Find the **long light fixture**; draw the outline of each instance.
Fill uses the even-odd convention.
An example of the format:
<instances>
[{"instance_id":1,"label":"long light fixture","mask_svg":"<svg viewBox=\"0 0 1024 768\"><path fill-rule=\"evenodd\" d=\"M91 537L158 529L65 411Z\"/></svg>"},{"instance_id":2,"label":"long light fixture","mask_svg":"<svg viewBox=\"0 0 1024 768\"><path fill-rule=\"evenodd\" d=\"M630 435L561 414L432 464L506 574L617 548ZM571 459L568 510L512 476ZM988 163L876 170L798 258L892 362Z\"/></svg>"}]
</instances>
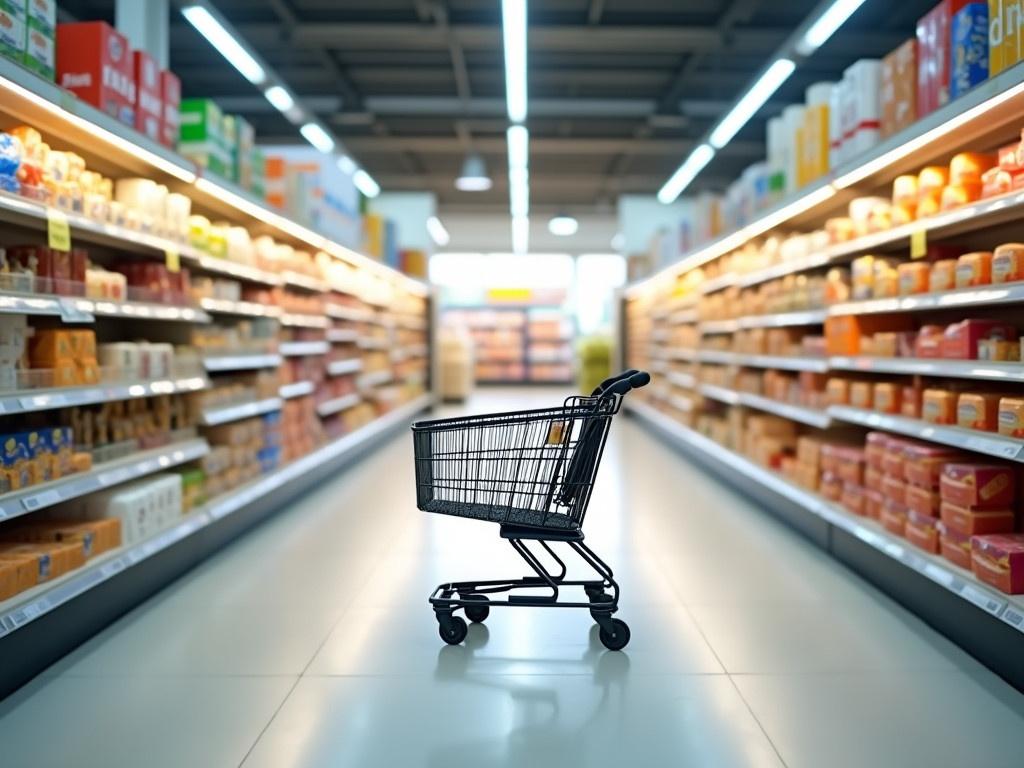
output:
<instances>
[{"instance_id":1,"label":"long light fixture","mask_svg":"<svg viewBox=\"0 0 1024 768\"><path fill-rule=\"evenodd\" d=\"M365 196L369 198L376 198L380 193L380 188L376 181L365 170L360 168L353 175L353 182L359 191Z\"/></svg>"},{"instance_id":2,"label":"long light fixture","mask_svg":"<svg viewBox=\"0 0 1024 768\"><path fill-rule=\"evenodd\" d=\"M502 0L502 19L507 111L510 122L521 123L527 118L527 0Z\"/></svg>"},{"instance_id":3,"label":"long light fixture","mask_svg":"<svg viewBox=\"0 0 1024 768\"><path fill-rule=\"evenodd\" d=\"M796 64L790 59L783 58L775 61L732 108L713 130L709 138L710 144L717 149L724 147L751 118L793 72Z\"/></svg>"},{"instance_id":4,"label":"long light fixture","mask_svg":"<svg viewBox=\"0 0 1024 768\"><path fill-rule=\"evenodd\" d=\"M300 123L303 118L303 113L297 106L292 96L287 89L280 85L274 85L264 91L264 95L268 102L284 115L293 123Z\"/></svg>"},{"instance_id":5,"label":"long light fixture","mask_svg":"<svg viewBox=\"0 0 1024 768\"><path fill-rule=\"evenodd\" d=\"M426 222L428 233L435 244L441 247L447 246L450 241L450 234L437 216L429 216Z\"/></svg>"},{"instance_id":6,"label":"long light fixture","mask_svg":"<svg viewBox=\"0 0 1024 768\"><path fill-rule=\"evenodd\" d=\"M657 195L659 201L666 205L672 203L710 161L715 156L715 149L709 144L702 144L696 147L659 191Z\"/></svg>"},{"instance_id":7,"label":"long light fixture","mask_svg":"<svg viewBox=\"0 0 1024 768\"><path fill-rule=\"evenodd\" d=\"M183 15L202 36L208 40L215 49L251 83L258 86L262 85L267 79L265 70L246 49L222 24L207 8L201 5L190 5L182 8Z\"/></svg>"},{"instance_id":8,"label":"long light fixture","mask_svg":"<svg viewBox=\"0 0 1024 768\"><path fill-rule=\"evenodd\" d=\"M510 168L528 168L529 162L529 133L527 128L521 125L509 126L506 133L508 157L508 163Z\"/></svg>"},{"instance_id":9,"label":"long light fixture","mask_svg":"<svg viewBox=\"0 0 1024 768\"><path fill-rule=\"evenodd\" d=\"M324 154L328 154L334 151L336 145L334 139L319 124L312 122L304 123L300 128L300 132L305 139L315 148Z\"/></svg>"},{"instance_id":10,"label":"long light fixture","mask_svg":"<svg viewBox=\"0 0 1024 768\"><path fill-rule=\"evenodd\" d=\"M529 231L530 225L528 216L512 216L512 249L515 254L524 254L528 252L529 246Z\"/></svg>"},{"instance_id":11,"label":"long light fixture","mask_svg":"<svg viewBox=\"0 0 1024 768\"><path fill-rule=\"evenodd\" d=\"M826 42L851 15L863 4L866 0L835 0L831 6L810 26L796 46L797 52L805 56L809 55Z\"/></svg>"}]
</instances>

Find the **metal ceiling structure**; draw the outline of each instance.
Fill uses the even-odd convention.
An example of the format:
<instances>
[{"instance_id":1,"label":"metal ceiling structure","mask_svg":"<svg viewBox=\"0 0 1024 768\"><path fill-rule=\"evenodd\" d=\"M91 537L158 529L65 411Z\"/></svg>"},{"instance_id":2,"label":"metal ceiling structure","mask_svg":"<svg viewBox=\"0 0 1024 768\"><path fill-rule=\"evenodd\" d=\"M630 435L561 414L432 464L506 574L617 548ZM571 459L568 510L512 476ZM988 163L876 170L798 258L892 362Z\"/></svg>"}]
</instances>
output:
<instances>
[{"instance_id":1,"label":"metal ceiling structure","mask_svg":"<svg viewBox=\"0 0 1024 768\"><path fill-rule=\"evenodd\" d=\"M532 0L529 13L530 180L532 209L539 212L569 211L583 213L612 210L619 193L655 193L707 129L720 118L781 43L817 5L816 0L792 0L784 4L760 0ZM441 211L507 211L504 79L499 0L214 0L216 6L301 98L332 129L385 190L431 190L437 194ZM687 190L721 190L748 165L764 157L764 123L788 103L802 102L805 88L813 82L836 79L856 58L884 56L912 33L914 23L935 0L910 0L896 5L869 0L834 38L805 63ZM215 98L225 110L240 113L254 124L260 143L301 143L296 130L174 11L170 23L170 64L181 78L185 95ZM495 183L490 192L458 192L453 183L469 150L483 154ZM114 20L113 0L61 0L65 18Z\"/></svg>"}]
</instances>

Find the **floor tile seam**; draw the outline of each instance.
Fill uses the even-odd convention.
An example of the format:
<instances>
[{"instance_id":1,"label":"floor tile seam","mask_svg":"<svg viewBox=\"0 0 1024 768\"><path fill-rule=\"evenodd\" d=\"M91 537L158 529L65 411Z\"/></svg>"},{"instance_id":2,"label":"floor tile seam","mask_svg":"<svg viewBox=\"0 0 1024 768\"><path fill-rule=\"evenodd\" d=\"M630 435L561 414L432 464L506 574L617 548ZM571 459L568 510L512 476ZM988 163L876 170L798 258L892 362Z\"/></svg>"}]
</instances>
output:
<instances>
[{"instance_id":1,"label":"floor tile seam","mask_svg":"<svg viewBox=\"0 0 1024 768\"><path fill-rule=\"evenodd\" d=\"M447 680L453 682L471 680L476 677L574 678L593 678L593 672L517 672L481 671L473 674ZM304 675L304 679L340 679L344 678L365 679L397 679L426 678L436 680L432 673L401 672L388 674L372 673L311 673ZM669 678L724 677L729 674L725 672L635 672L631 670L630 677L647 679L656 678L660 679Z\"/></svg>"},{"instance_id":2,"label":"floor tile seam","mask_svg":"<svg viewBox=\"0 0 1024 768\"><path fill-rule=\"evenodd\" d=\"M301 680L301 676L295 676L294 681L275 709L254 739L238 764L238 768L242 768L249 758L257 745L281 711L296 689Z\"/></svg>"},{"instance_id":3,"label":"floor tile seam","mask_svg":"<svg viewBox=\"0 0 1024 768\"><path fill-rule=\"evenodd\" d=\"M779 748L774 741L759 717L758 717L750 703L743 694L732 674L728 673L725 675L750 715L778 758L779 762L784 768L788 768L788 764L784 758Z\"/></svg>"}]
</instances>

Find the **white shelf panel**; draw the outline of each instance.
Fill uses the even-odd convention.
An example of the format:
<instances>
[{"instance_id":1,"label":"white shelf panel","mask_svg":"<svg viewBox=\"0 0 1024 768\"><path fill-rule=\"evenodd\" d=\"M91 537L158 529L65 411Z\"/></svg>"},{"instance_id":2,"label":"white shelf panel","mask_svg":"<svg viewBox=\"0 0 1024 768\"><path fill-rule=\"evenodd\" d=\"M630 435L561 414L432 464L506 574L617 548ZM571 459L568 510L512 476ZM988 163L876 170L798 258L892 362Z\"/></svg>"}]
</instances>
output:
<instances>
[{"instance_id":1,"label":"white shelf panel","mask_svg":"<svg viewBox=\"0 0 1024 768\"><path fill-rule=\"evenodd\" d=\"M312 394L316 388L314 382L310 381L300 381L282 385L279 390L279 396L283 399L291 399Z\"/></svg>"},{"instance_id":2,"label":"white shelf panel","mask_svg":"<svg viewBox=\"0 0 1024 768\"><path fill-rule=\"evenodd\" d=\"M996 285L927 294L918 294L893 298L875 299L837 304L829 308L829 316L925 311L964 308L1024 302L1024 283L1011 283L1003 285Z\"/></svg>"},{"instance_id":3,"label":"white shelf panel","mask_svg":"<svg viewBox=\"0 0 1024 768\"><path fill-rule=\"evenodd\" d=\"M883 414L868 410L846 406L830 406L828 410L834 419L871 428L893 432L920 439L1018 462L1024 463L1024 441L1010 437L952 426L936 425L920 420L895 415Z\"/></svg>"},{"instance_id":4,"label":"white shelf panel","mask_svg":"<svg viewBox=\"0 0 1024 768\"><path fill-rule=\"evenodd\" d=\"M781 370L804 371L823 373L828 371L828 360L824 358L800 357L785 357L765 355L748 355L736 353L733 359L735 363L742 366Z\"/></svg>"},{"instance_id":5,"label":"white shelf panel","mask_svg":"<svg viewBox=\"0 0 1024 768\"><path fill-rule=\"evenodd\" d=\"M322 403L317 406L318 414L322 417L333 415L358 404L363 400L358 393L351 393L351 394L329 400Z\"/></svg>"},{"instance_id":6,"label":"white shelf panel","mask_svg":"<svg viewBox=\"0 0 1024 768\"><path fill-rule=\"evenodd\" d=\"M62 306L61 297L41 295L34 295L4 292L0 294L0 314L17 314L51 316L62 316ZM66 302L74 300L65 299Z\"/></svg>"},{"instance_id":7,"label":"white shelf panel","mask_svg":"<svg viewBox=\"0 0 1024 768\"><path fill-rule=\"evenodd\" d=\"M275 274L249 265L241 264L224 259L203 254L199 254L187 265L199 271L232 277L247 282L270 286L279 286L283 284L282 278Z\"/></svg>"},{"instance_id":8,"label":"white shelf panel","mask_svg":"<svg viewBox=\"0 0 1024 768\"><path fill-rule=\"evenodd\" d=\"M729 334L740 330L740 321L733 319L731 320L715 320L703 321L698 324L698 328L701 333L705 335L714 334Z\"/></svg>"},{"instance_id":9,"label":"white shelf panel","mask_svg":"<svg viewBox=\"0 0 1024 768\"><path fill-rule=\"evenodd\" d=\"M336 376L354 373L362 370L362 360L359 358L352 358L350 359L333 361L327 364L327 373L332 376Z\"/></svg>"},{"instance_id":10,"label":"white shelf panel","mask_svg":"<svg viewBox=\"0 0 1024 768\"><path fill-rule=\"evenodd\" d=\"M721 290L736 285L736 275L730 272L713 279L707 280L700 284L699 289L700 293L704 295Z\"/></svg>"},{"instance_id":11,"label":"white shelf panel","mask_svg":"<svg viewBox=\"0 0 1024 768\"><path fill-rule=\"evenodd\" d=\"M702 395L726 404L735 405L739 404L740 400L739 393L733 390L715 385L700 383L698 386L698 390Z\"/></svg>"},{"instance_id":12,"label":"white shelf panel","mask_svg":"<svg viewBox=\"0 0 1024 768\"><path fill-rule=\"evenodd\" d=\"M702 349L697 352L696 359L703 363L708 363L728 365L736 364L737 360L737 354L730 351L706 349Z\"/></svg>"},{"instance_id":13,"label":"white shelf panel","mask_svg":"<svg viewBox=\"0 0 1024 768\"><path fill-rule=\"evenodd\" d=\"M314 356L325 355L329 350L329 345L327 341L295 341L291 342L281 342L279 345L279 353L283 356L287 357L306 356Z\"/></svg>"},{"instance_id":14,"label":"white shelf panel","mask_svg":"<svg viewBox=\"0 0 1024 768\"><path fill-rule=\"evenodd\" d=\"M268 306L254 302L225 300L208 297L201 299L200 306L209 313L245 317L254 317L279 318L283 312L276 306Z\"/></svg>"},{"instance_id":15,"label":"white shelf panel","mask_svg":"<svg viewBox=\"0 0 1024 768\"><path fill-rule=\"evenodd\" d=\"M675 386L688 389L693 389L696 385L696 378L691 374L678 371L669 370L664 374L667 381Z\"/></svg>"},{"instance_id":16,"label":"white shelf panel","mask_svg":"<svg viewBox=\"0 0 1024 768\"><path fill-rule=\"evenodd\" d=\"M204 411L202 415L202 423L206 426L214 426L281 410L284 401L277 397L217 408Z\"/></svg>"},{"instance_id":17,"label":"white shelf panel","mask_svg":"<svg viewBox=\"0 0 1024 768\"><path fill-rule=\"evenodd\" d=\"M333 343L352 343L358 340L360 334L354 329L348 329L328 328L326 335L327 341Z\"/></svg>"},{"instance_id":18,"label":"white shelf panel","mask_svg":"<svg viewBox=\"0 0 1024 768\"><path fill-rule=\"evenodd\" d=\"M393 376L390 370L376 371L366 373L358 377L357 386L362 389L377 386L392 381Z\"/></svg>"},{"instance_id":19,"label":"white shelf panel","mask_svg":"<svg viewBox=\"0 0 1024 768\"><path fill-rule=\"evenodd\" d=\"M236 355L212 356L204 358L204 366L208 372L220 372L240 370L251 370L276 367L282 363L282 357L277 354L259 354L245 355Z\"/></svg>"},{"instance_id":20,"label":"white shelf panel","mask_svg":"<svg viewBox=\"0 0 1024 768\"><path fill-rule=\"evenodd\" d=\"M763 396L747 393L739 393L739 400L740 404L777 415L810 426L821 429L827 428L831 422L831 418L827 412L781 402Z\"/></svg>"},{"instance_id":21,"label":"white shelf panel","mask_svg":"<svg viewBox=\"0 0 1024 768\"><path fill-rule=\"evenodd\" d=\"M0 495L0 520L9 519L79 497L200 458L210 450L204 439L192 439L167 446L139 452L127 457L95 466L92 470L5 494Z\"/></svg>"},{"instance_id":22,"label":"white shelf panel","mask_svg":"<svg viewBox=\"0 0 1024 768\"><path fill-rule=\"evenodd\" d=\"M0 603L0 637L11 633L38 618L56 609L122 572L183 540L211 524L241 509L323 464L347 454L355 454L379 434L409 420L432 404L432 396L426 395L381 417L369 424L275 471L214 499L173 526L144 541L95 558L80 569Z\"/></svg>"},{"instance_id":23,"label":"white shelf panel","mask_svg":"<svg viewBox=\"0 0 1024 768\"><path fill-rule=\"evenodd\" d=\"M680 444L688 446L728 468L757 482L838 528L852 535L887 556L1003 621L1019 631L1024 632L1024 598L1001 593L980 582L968 571L959 568L943 558L918 550L903 539L895 536L873 521L855 516L840 507L733 452L691 429L670 419L647 405L626 398L626 407L654 428Z\"/></svg>"},{"instance_id":24,"label":"white shelf panel","mask_svg":"<svg viewBox=\"0 0 1024 768\"><path fill-rule=\"evenodd\" d=\"M1024 381L1024 364L1013 362L992 362L973 360L930 359L908 358L885 358L859 356L855 357L829 357L829 368L837 370L846 370L879 373L901 374L1014 382Z\"/></svg>"},{"instance_id":25,"label":"white shelf panel","mask_svg":"<svg viewBox=\"0 0 1024 768\"><path fill-rule=\"evenodd\" d=\"M203 390L209 387L209 381L204 375L172 379L166 379L120 384L109 384L86 387L33 390L0 394L0 414L7 415L139 398L160 395Z\"/></svg>"},{"instance_id":26,"label":"white shelf panel","mask_svg":"<svg viewBox=\"0 0 1024 768\"><path fill-rule=\"evenodd\" d=\"M117 302L89 299L76 299L74 303L80 312L98 316L107 316L128 319L135 319L188 322L205 324L211 321L209 315L200 308L172 306L159 304L132 302Z\"/></svg>"},{"instance_id":27,"label":"white shelf panel","mask_svg":"<svg viewBox=\"0 0 1024 768\"><path fill-rule=\"evenodd\" d=\"M285 287L300 289L308 292L319 293L326 293L331 290L329 285L324 281L314 277L291 271L286 270L281 274Z\"/></svg>"},{"instance_id":28,"label":"white shelf panel","mask_svg":"<svg viewBox=\"0 0 1024 768\"><path fill-rule=\"evenodd\" d=\"M328 317L355 322L369 322L374 316L373 312L364 308L357 308L331 303L327 303L325 307L325 313Z\"/></svg>"},{"instance_id":29,"label":"white shelf panel","mask_svg":"<svg viewBox=\"0 0 1024 768\"><path fill-rule=\"evenodd\" d=\"M739 319L740 327L745 329L756 328L772 328L823 324L828 314L826 309L809 310L772 314L760 316L747 316Z\"/></svg>"},{"instance_id":30,"label":"white shelf panel","mask_svg":"<svg viewBox=\"0 0 1024 768\"><path fill-rule=\"evenodd\" d=\"M294 313L285 313L280 316L280 322L283 326L290 327L297 327L319 329L325 329L330 325L330 321L326 316L320 315Z\"/></svg>"}]
</instances>

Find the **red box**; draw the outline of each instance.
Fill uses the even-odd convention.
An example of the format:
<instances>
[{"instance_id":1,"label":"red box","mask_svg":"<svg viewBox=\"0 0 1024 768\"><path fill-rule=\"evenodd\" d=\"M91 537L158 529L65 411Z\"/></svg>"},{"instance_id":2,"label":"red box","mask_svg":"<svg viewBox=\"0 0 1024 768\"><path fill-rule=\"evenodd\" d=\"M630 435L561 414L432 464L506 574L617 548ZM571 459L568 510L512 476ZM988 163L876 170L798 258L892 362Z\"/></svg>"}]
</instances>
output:
<instances>
[{"instance_id":1,"label":"red box","mask_svg":"<svg viewBox=\"0 0 1024 768\"><path fill-rule=\"evenodd\" d=\"M950 529L940 520L938 527L940 538L940 552L944 558L962 568L970 570L972 550L971 545L971 536Z\"/></svg>"},{"instance_id":2,"label":"red box","mask_svg":"<svg viewBox=\"0 0 1024 768\"><path fill-rule=\"evenodd\" d=\"M934 489L938 487L943 469L946 464L959 460L963 461L964 456L954 449L941 446L922 444L908 446L905 451L904 470L904 479L910 484L927 489Z\"/></svg>"},{"instance_id":3,"label":"red box","mask_svg":"<svg viewBox=\"0 0 1024 768\"><path fill-rule=\"evenodd\" d=\"M882 509L884 502L884 496L878 491L869 489L865 491L865 515L870 518L877 520L880 518Z\"/></svg>"},{"instance_id":4,"label":"red box","mask_svg":"<svg viewBox=\"0 0 1024 768\"><path fill-rule=\"evenodd\" d=\"M952 25L952 5L950 0L943 0L917 22L916 29L918 44L917 117L923 117L949 101L950 66Z\"/></svg>"},{"instance_id":5,"label":"red box","mask_svg":"<svg viewBox=\"0 0 1024 768\"><path fill-rule=\"evenodd\" d=\"M881 492L883 487L883 480L884 476L881 470L868 465L864 472L864 486L869 490Z\"/></svg>"},{"instance_id":6,"label":"red box","mask_svg":"<svg viewBox=\"0 0 1024 768\"><path fill-rule=\"evenodd\" d=\"M1018 339L1018 331L1014 326L995 320L969 319L951 325L946 328L942 341L942 357L949 359L978 359L978 344L980 340L992 338L1010 341Z\"/></svg>"},{"instance_id":7,"label":"red box","mask_svg":"<svg viewBox=\"0 0 1024 768\"><path fill-rule=\"evenodd\" d=\"M942 501L940 510L941 520L947 529L967 535L977 535L999 533L1009 533L1013 531L1015 524L1015 516L1013 511L1008 509L992 510L977 510L956 505L946 501Z\"/></svg>"},{"instance_id":8,"label":"red box","mask_svg":"<svg viewBox=\"0 0 1024 768\"><path fill-rule=\"evenodd\" d=\"M161 136L161 124L163 113L161 90L160 70L153 58L145 51L132 51L133 73L136 85L135 118L135 128L153 140L159 141Z\"/></svg>"},{"instance_id":9,"label":"red box","mask_svg":"<svg viewBox=\"0 0 1024 768\"><path fill-rule=\"evenodd\" d=\"M900 478L887 475L883 477L881 490L885 497L901 505L906 505L906 485Z\"/></svg>"},{"instance_id":10,"label":"red box","mask_svg":"<svg viewBox=\"0 0 1024 768\"><path fill-rule=\"evenodd\" d=\"M173 73L167 70L162 70L160 74L162 113L160 141L167 147L176 148L178 142L180 130L180 114L181 86L179 78Z\"/></svg>"},{"instance_id":11,"label":"red box","mask_svg":"<svg viewBox=\"0 0 1024 768\"><path fill-rule=\"evenodd\" d=\"M891 499L885 499L882 505L879 520L883 527L890 532L900 536L904 536L908 513L907 507Z\"/></svg>"},{"instance_id":12,"label":"red box","mask_svg":"<svg viewBox=\"0 0 1024 768\"><path fill-rule=\"evenodd\" d=\"M1024 592L1024 534L974 536L971 541L972 556L971 561L973 571L978 579L1008 594L1019 594Z\"/></svg>"},{"instance_id":13,"label":"red box","mask_svg":"<svg viewBox=\"0 0 1024 768\"><path fill-rule=\"evenodd\" d=\"M861 516L865 515L866 498L864 490L861 486L848 482L843 485L842 492L840 498L840 502L843 507L852 513Z\"/></svg>"},{"instance_id":14,"label":"red box","mask_svg":"<svg viewBox=\"0 0 1024 768\"><path fill-rule=\"evenodd\" d=\"M1016 495L1016 479L1014 470L1006 465L973 463L948 463L944 466L940 480L940 488L942 500L958 506L969 508L1005 509L1013 507Z\"/></svg>"},{"instance_id":15,"label":"red box","mask_svg":"<svg viewBox=\"0 0 1024 768\"><path fill-rule=\"evenodd\" d=\"M930 553L938 553L940 549L939 525L940 521L936 518L925 515L921 515L911 508L907 516L904 535L907 540L916 546Z\"/></svg>"},{"instance_id":16,"label":"red box","mask_svg":"<svg viewBox=\"0 0 1024 768\"><path fill-rule=\"evenodd\" d=\"M905 503L910 510L921 516L935 518L939 516L941 500L939 492L930 488L925 488L914 485L908 484L905 487Z\"/></svg>"},{"instance_id":17,"label":"red box","mask_svg":"<svg viewBox=\"0 0 1024 768\"><path fill-rule=\"evenodd\" d=\"M57 52L56 61L57 83L80 98L128 125L134 125L135 84L132 59L126 38L103 21L57 25Z\"/></svg>"}]
</instances>

